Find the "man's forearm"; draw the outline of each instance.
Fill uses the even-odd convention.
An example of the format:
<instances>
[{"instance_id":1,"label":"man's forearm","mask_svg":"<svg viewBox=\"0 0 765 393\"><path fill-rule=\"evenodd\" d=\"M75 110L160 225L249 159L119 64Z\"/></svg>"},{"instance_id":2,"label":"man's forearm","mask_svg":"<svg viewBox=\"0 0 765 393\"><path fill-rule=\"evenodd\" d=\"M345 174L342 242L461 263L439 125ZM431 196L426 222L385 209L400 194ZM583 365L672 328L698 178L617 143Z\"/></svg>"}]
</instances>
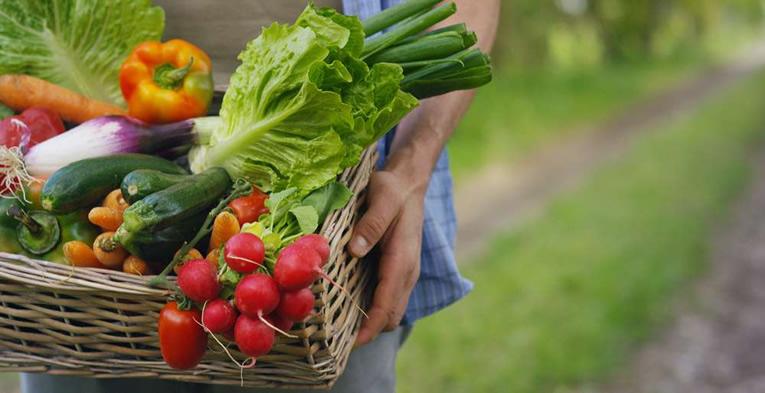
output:
<instances>
[{"instance_id":1,"label":"man's forearm","mask_svg":"<svg viewBox=\"0 0 765 393\"><path fill-rule=\"evenodd\" d=\"M419 107L403 120L398 129L391 148L391 154L386 169L407 174L413 185L424 189L439 155L472 101L475 91L458 91L441 96L424 100ZM495 41L499 18L500 0L454 0L458 8L458 13L442 23L444 25L463 22L478 35L478 46L488 53Z\"/></svg>"}]
</instances>

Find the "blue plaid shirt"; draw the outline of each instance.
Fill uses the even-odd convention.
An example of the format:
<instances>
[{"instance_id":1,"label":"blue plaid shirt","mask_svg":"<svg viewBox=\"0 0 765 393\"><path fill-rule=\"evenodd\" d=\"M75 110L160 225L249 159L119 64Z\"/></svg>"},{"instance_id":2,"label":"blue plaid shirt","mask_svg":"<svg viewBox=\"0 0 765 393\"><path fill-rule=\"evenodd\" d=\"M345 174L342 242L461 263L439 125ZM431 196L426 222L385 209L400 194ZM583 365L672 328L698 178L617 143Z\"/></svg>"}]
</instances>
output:
<instances>
[{"instance_id":1,"label":"blue plaid shirt","mask_svg":"<svg viewBox=\"0 0 765 393\"><path fill-rule=\"evenodd\" d=\"M418 319L429 315L453 303L468 294L474 286L471 282L461 277L457 268L454 251L456 232L456 217L453 206L452 181L446 149L441 154L434 169L425 198L424 224L421 257L421 271L419 279L410 298L402 324L411 324ZM344 0L344 13L351 15L356 15L364 19L402 0ZM387 134L378 145L381 157L379 165L384 165L395 131Z\"/></svg>"}]
</instances>

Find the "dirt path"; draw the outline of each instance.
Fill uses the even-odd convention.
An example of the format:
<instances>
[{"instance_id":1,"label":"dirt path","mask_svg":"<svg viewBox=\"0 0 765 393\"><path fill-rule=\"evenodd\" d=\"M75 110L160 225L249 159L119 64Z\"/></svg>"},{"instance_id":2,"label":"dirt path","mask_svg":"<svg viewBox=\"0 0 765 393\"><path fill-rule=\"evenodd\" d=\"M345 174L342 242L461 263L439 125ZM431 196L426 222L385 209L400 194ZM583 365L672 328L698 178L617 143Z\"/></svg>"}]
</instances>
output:
<instances>
[{"instance_id":1,"label":"dirt path","mask_svg":"<svg viewBox=\"0 0 765 393\"><path fill-rule=\"evenodd\" d=\"M709 70L694 78L658 96L650 97L644 101L626 109L623 113L601 124L571 133L574 137L548 147L517 164L492 166L474 176L456 190L455 201L459 219L457 252L459 261L468 261L483 251L487 240L491 240L497 232L510 230L539 213L550 198L575 185L601 163L622 153L637 134L660 122L694 107L704 98L716 93L740 79L765 66L765 41L744 50L729 63Z\"/></svg>"},{"instance_id":2,"label":"dirt path","mask_svg":"<svg viewBox=\"0 0 765 393\"><path fill-rule=\"evenodd\" d=\"M602 393L758 393L765 392L765 287L765 185L765 150L755 162L756 172L750 190L739 202L729 222L721 228L714 240L711 257L711 266L706 276L695 285L693 296L679 307L674 321L661 337L641 349L629 367L611 383L603 389Z\"/></svg>"}]
</instances>

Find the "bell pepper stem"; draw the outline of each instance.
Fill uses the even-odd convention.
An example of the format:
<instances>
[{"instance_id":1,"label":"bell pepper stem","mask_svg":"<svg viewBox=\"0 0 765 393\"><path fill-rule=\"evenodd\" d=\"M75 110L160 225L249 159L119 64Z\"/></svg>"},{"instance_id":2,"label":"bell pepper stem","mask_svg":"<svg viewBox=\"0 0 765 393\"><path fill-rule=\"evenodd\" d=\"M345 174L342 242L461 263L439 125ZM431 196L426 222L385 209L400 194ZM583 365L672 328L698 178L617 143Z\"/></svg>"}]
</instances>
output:
<instances>
[{"instance_id":1,"label":"bell pepper stem","mask_svg":"<svg viewBox=\"0 0 765 393\"><path fill-rule=\"evenodd\" d=\"M30 216L22 209L18 206L15 205L8 208L7 212L10 216L18 221L26 227L31 233L35 234L39 233L43 229L40 223Z\"/></svg>"},{"instance_id":2,"label":"bell pepper stem","mask_svg":"<svg viewBox=\"0 0 765 393\"><path fill-rule=\"evenodd\" d=\"M190 60L183 68L176 68L169 64L164 64L157 67L154 73L154 82L161 87L168 89L175 89L179 87L186 76L189 72L194 62L194 58L190 56Z\"/></svg>"},{"instance_id":3,"label":"bell pepper stem","mask_svg":"<svg viewBox=\"0 0 765 393\"><path fill-rule=\"evenodd\" d=\"M222 199L216 207L209 212L202 226L192 240L183 245L173 259L158 276L154 276L147 284L152 287L159 287L170 288L169 284L167 280L167 276L178 263L183 260L191 249L200 241L212 231L212 225L215 217L227 207L229 203L235 199L252 193L253 189L252 184L242 179L238 179L235 183L230 194L226 198Z\"/></svg>"}]
</instances>

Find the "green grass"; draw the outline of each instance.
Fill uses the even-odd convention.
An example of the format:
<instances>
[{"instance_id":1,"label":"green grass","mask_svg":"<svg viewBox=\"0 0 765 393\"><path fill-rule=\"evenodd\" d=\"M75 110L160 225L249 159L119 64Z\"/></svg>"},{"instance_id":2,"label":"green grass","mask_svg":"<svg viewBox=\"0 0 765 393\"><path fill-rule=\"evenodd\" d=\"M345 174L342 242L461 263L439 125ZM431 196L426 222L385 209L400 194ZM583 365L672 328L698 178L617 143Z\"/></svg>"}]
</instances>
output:
<instances>
[{"instance_id":1,"label":"green grass","mask_svg":"<svg viewBox=\"0 0 765 393\"><path fill-rule=\"evenodd\" d=\"M750 177L750 153L762 146L765 133L765 72L705 102L701 108L640 137L625 155L599 170L579 188L558 197L541 217L514 233L497 238L490 253L464 268L464 273L477 284L475 292L456 305L418 323L399 357L399 389L403 392L560 392L577 384L595 381L623 364L630 350L668 316L668 303L681 288L704 269L709 235Z\"/></svg>"},{"instance_id":2,"label":"green grass","mask_svg":"<svg viewBox=\"0 0 765 393\"><path fill-rule=\"evenodd\" d=\"M630 64L562 70L550 68L514 70L501 68L496 71L496 80L479 90L474 104L450 142L449 147L453 169L457 178L462 178L487 163L499 160L513 161L549 141L566 133L604 119L640 99L667 88L710 61L696 58Z\"/></svg>"}]
</instances>

